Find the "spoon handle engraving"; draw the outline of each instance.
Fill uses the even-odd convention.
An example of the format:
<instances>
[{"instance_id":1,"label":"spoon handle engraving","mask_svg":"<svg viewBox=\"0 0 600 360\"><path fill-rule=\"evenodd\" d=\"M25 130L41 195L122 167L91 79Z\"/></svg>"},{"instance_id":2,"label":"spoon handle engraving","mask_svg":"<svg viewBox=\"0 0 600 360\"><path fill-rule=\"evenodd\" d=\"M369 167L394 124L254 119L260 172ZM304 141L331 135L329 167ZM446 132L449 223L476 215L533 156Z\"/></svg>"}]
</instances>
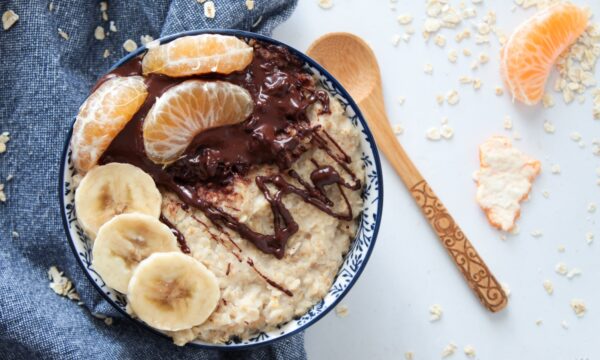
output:
<instances>
[{"instance_id":1,"label":"spoon handle engraving","mask_svg":"<svg viewBox=\"0 0 600 360\"><path fill-rule=\"evenodd\" d=\"M508 299L501 286L465 235L424 179L410 189L412 195L441 241L448 253L453 259L469 285L484 306L492 312L496 312L502 309L507 305Z\"/></svg>"}]
</instances>

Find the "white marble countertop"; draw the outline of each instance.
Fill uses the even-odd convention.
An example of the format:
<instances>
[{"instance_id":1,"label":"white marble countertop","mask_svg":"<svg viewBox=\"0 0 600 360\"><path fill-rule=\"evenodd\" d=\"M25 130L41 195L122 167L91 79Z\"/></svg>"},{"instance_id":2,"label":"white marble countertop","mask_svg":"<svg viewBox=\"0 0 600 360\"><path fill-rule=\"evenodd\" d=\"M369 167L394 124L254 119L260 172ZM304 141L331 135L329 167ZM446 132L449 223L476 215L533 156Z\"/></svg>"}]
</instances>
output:
<instances>
[{"instance_id":1,"label":"white marble countertop","mask_svg":"<svg viewBox=\"0 0 600 360\"><path fill-rule=\"evenodd\" d=\"M600 204L600 189L595 171L600 165L600 157L592 154L592 138L600 138L600 121L593 121L591 92L587 91L585 103L565 105L559 94L553 93L557 105L548 109L513 104L507 94L496 96L493 89L501 84L497 54L500 47L494 37L491 45L476 45L472 38L459 44L454 41L455 31L442 30L448 41L443 50L433 43L425 44L420 34L425 16L425 1L397 0L396 11L390 11L390 0L336 0L332 9L322 10L315 0L302 0L292 18L274 31L274 37L302 50L320 35L333 31L348 31L360 35L372 45L379 59L383 76L387 110L392 123L402 123L406 131L398 138L498 278L509 286L511 293L508 309L492 315L475 298L389 164L383 160L385 193L383 222L374 252L361 278L343 301L349 308L349 315L342 319L332 312L306 332L307 351L311 359L401 359L406 351L413 351L416 359L438 359L447 343L455 342L459 349L451 358L466 358L462 347L472 344L479 359L600 359L599 335L600 317L600 209L594 213L587 212L589 202ZM489 226L482 212L474 200L476 189L471 175L478 167L478 145L493 134L520 135L522 139L513 143L516 147L542 161L542 173L534 184L530 201L524 204L519 222L520 234L501 241L501 234ZM482 4L474 5L465 0L468 6L476 6L479 20L488 9L496 11L498 27L508 32L532 13L532 9L511 11L512 2L484 0ZM404 33L396 18L403 13L413 14L416 33L409 42L395 47L391 44L392 35ZM425 139L425 131L432 126L438 126L445 115L456 132L452 139L432 142ZM459 91L461 101L457 106L437 105L434 97L452 89ZM580 269L583 275L570 279L555 273L555 267L559 261ZM582 318L577 318L569 304L574 297L585 300L588 310ZM457 81L461 74L481 78L482 86L478 91ZM490 54L490 61L475 71L470 70L471 63L481 51ZM439 303L443 309L442 320L429 322L429 307ZM569 138L573 131L581 133L586 146L581 148ZM450 64L446 54L452 48L460 52L458 63ZM555 291L550 297L541 284L546 278L553 282ZM544 131L543 122L547 119L554 123L557 132L549 134ZM508 114L515 125L512 131L503 129L503 120ZM588 246L584 235L590 231L596 234L596 242ZM560 164L562 172L556 176L550 170L551 164ZM425 63L433 64L433 75L423 74ZM600 3L594 2L591 9L600 17ZM469 59L461 54L464 47L474 52ZM544 235L536 238L529 233L539 229ZM397 102L398 96L406 96L403 107ZM566 248L563 253L556 250L562 245ZM550 192L547 199L542 194L543 190ZM566 329L560 325L564 321L569 325Z\"/></svg>"}]
</instances>

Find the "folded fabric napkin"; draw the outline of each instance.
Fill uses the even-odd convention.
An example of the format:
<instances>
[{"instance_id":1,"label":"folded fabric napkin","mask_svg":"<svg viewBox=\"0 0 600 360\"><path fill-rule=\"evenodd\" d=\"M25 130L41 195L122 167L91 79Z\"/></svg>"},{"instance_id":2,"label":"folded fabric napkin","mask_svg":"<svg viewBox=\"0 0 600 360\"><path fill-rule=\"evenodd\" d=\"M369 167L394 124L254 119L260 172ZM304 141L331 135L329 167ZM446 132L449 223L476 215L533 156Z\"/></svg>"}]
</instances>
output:
<instances>
[{"instance_id":1,"label":"folded fabric napkin","mask_svg":"<svg viewBox=\"0 0 600 360\"><path fill-rule=\"evenodd\" d=\"M99 1L56 0L52 1L0 1L0 15L11 9L20 17L10 29L0 31L0 133L9 132L6 152L0 154L0 200L0 359L97 359L153 359L157 358L180 359L302 359L306 357L301 334L255 350L232 352L208 351L191 347L176 347L170 340L153 334L119 315L94 289L78 266L65 237L60 217L58 198L58 172L61 153L68 129L92 85L113 63L126 54L123 43L130 38L140 45L143 34L156 38L183 31L204 28L234 28L269 34L275 26L289 17L296 4L296 0L256 0L251 11L244 0L212 0L216 10L214 18L205 17L204 5L195 0L133 0L109 1L104 16ZM48 269L54 265L72 280L81 302L56 295L49 286ZM95 38L95 29L101 25L106 33L104 40ZM0 153L7 137L0 135Z\"/></svg>"}]
</instances>

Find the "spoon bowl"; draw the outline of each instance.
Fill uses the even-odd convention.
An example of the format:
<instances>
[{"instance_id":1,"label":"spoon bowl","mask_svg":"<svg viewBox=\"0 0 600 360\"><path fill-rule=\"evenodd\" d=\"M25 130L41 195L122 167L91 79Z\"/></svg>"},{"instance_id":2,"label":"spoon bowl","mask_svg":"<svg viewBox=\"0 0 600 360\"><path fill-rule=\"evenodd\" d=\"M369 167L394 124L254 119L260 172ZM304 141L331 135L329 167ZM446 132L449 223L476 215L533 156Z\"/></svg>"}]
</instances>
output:
<instances>
[{"instance_id":1,"label":"spoon bowl","mask_svg":"<svg viewBox=\"0 0 600 360\"><path fill-rule=\"evenodd\" d=\"M356 35L345 33L335 32L337 33L329 33L316 40L309 48L307 52L312 58L318 62L336 77L350 93L354 100L359 103L369 96L376 88L381 86L380 71L376 58L373 52L366 42Z\"/></svg>"}]
</instances>

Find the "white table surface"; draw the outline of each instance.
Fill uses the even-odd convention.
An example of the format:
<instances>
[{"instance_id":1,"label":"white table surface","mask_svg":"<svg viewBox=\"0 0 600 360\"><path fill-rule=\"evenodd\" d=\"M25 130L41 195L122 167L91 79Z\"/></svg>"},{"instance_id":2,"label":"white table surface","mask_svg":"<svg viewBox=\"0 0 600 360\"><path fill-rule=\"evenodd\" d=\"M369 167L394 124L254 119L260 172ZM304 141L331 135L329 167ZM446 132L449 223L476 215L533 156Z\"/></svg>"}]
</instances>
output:
<instances>
[{"instance_id":1,"label":"white table surface","mask_svg":"<svg viewBox=\"0 0 600 360\"><path fill-rule=\"evenodd\" d=\"M399 138L409 154L500 281L507 283L511 292L508 308L498 314L491 314L479 304L389 164L383 159L385 198L382 225L374 252L361 278L343 301L349 308L349 315L342 319L332 312L306 332L307 353L311 359L402 359L405 351L413 351L416 359L437 359L446 345L452 341L459 347L453 358L466 358L462 348L472 344L479 359L600 359L600 209L593 214L586 212L589 202L600 204L600 187L594 170L600 166L600 158L592 153L592 137L600 138L600 121L594 121L591 112L591 92L587 93L586 103L565 105L559 95L555 94L556 106L549 109L512 104L508 94L497 98L493 89L500 84L497 41L485 46L475 45L473 38L456 45L454 31L442 30L448 40L445 49L424 42L420 34L425 14L425 1L398 0L396 12L390 11L389 0L336 0L331 10L320 9L316 0L301 0L290 20L275 30L274 37L302 50L320 35L333 31L348 31L360 35L370 43L378 57L383 75L387 110L391 121L402 123L406 130ZM478 145L491 135L504 134L513 137L516 132L523 137L514 146L542 161L542 173L534 184L530 201L524 204L519 222L520 234L501 241L501 234L489 226L482 212L474 200L476 190L471 173L478 168ZM511 10L512 1L486 1L476 6L479 19L488 9L497 11L498 27L508 32L534 11ZM392 46L391 36L404 33L396 18L401 12L414 15L413 27L418 31L408 43ZM450 141L426 141L425 130L432 126L440 126L442 116L447 116L456 133ZM437 106L434 95L443 94L452 89L458 90L461 100L457 106ZM582 269L583 275L569 280L553 270L559 261ZM577 318L569 305L572 298L584 299L589 310L583 318ZM479 91L457 82L460 75L479 76L484 84ZM445 55L450 48L472 50L471 59L460 55L457 64L451 64ZM473 73L469 67L479 52L488 52L491 61ZM443 319L433 323L429 321L429 306L439 303L443 309ZM568 137L573 130L582 133L586 147L582 149ZM555 292L550 297L541 286L545 278L554 282ZM555 123L557 133L549 134L542 129L545 118ZM508 114L515 124L512 131L503 130L503 120ZM584 236L589 230L596 234L596 242L588 246ZM433 76L423 74L424 63L434 64ZM549 169L554 162L561 166L562 174L553 175ZM600 2L589 2L596 13L600 15ZM544 233L536 239L529 234L537 228ZM404 95L407 101L401 107L395 100ZM561 244L567 249L563 254L557 250ZM550 191L549 199L542 196L544 190ZM563 320L568 323L568 330L560 326Z\"/></svg>"}]
</instances>

